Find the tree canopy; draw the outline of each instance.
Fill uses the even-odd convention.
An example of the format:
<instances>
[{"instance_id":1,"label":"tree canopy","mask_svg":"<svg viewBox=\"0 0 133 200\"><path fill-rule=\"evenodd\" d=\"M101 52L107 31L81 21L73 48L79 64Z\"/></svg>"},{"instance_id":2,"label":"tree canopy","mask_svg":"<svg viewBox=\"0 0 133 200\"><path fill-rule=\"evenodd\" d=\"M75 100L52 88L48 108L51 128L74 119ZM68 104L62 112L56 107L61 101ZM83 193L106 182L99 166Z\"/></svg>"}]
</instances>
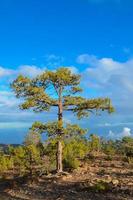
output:
<instances>
[{"instance_id":1,"label":"tree canopy","mask_svg":"<svg viewBox=\"0 0 133 200\"><path fill-rule=\"evenodd\" d=\"M114 111L114 109L109 98L107 98L87 99L76 94L83 91L80 87L80 75L74 74L72 73L70 69L61 67L63 68L60 68L55 71L46 71L40 75L39 75L35 78L31 79L22 75L19 75L16 80L12 83L11 87L12 87L15 93L17 98L22 98L24 102L20 105L21 110L22 109L28 109L32 108L35 112L48 111L49 111L52 106L59 106L59 101L58 97L61 96L64 109L69 111L73 111L75 113L80 117L87 116L89 112L92 112L92 110L100 110L105 111L103 110L108 110L110 113Z\"/></svg>"}]
</instances>

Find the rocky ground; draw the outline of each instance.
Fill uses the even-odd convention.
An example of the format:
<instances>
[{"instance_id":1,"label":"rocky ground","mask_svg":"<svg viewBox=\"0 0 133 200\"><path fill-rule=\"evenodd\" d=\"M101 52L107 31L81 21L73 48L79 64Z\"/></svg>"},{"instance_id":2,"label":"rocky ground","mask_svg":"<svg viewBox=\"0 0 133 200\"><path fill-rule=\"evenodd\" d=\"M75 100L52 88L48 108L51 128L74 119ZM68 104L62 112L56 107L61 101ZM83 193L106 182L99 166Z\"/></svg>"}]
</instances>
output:
<instances>
[{"instance_id":1,"label":"rocky ground","mask_svg":"<svg viewBox=\"0 0 133 200\"><path fill-rule=\"evenodd\" d=\"M42 200L133 200L133 165L122 161L116 158L116 159L112 161L108 161L98 158L93 162L88 160L88 162L83 163L79 169L75 170L71 173L67 173L61 176L54 175L50 174L51 175L39 177L37 182L32 184L24 183L13 187L9 184L2 183L0 186L0 200Z\"/></svg>"}]
</instances>

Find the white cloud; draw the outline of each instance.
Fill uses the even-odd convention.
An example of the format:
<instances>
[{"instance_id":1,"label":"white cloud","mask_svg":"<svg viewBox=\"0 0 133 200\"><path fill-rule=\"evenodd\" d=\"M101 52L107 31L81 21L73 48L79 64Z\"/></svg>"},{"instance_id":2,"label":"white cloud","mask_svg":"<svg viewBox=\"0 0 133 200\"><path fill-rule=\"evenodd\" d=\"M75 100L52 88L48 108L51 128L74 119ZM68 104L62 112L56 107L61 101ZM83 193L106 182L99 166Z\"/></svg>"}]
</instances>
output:
<instances>
[{"instance_id":1,"label":"white cloud","mask_svg":"<svg viewBox=\"0 0 133 200\"><path fill-rule=\"evenodd\" d=\"M124 137L127 136L131 136L131 129L127 127L126 127L122 130L124 131L120 134Z\"/></svg>"},{"instance_id":2,"label":"white cloud","mask_svg":"<svg viewBox=\"0 0 133 200\"><path fill-rule=\"evenodd\" d=\"M33 65L22 65L17 68L12 70L13 69L6 68L1 66L0 69L0 78L1 76L0 83L0 109L2 109L2 107L7 108L4 110L8 110L10 108L17 107L20 102L20 100L16 98L13 92L11 92L10 88L10 84L18 75L19 74L23 74L24 76L28 76L33 78L34 77L45 71L45 68L41 68Z\"/></svg>"},{"instance_id":3,"label":"white cloud","mask_svg":"<svg viewBox=\"0 0 133 200\"><path fill-rule=\"evenodd\" d=\"M44 57L47 63L47 67L51 67L54 68L62 65L62 64L64 60L65 59L61 56L58 56L54 54L47 54L49 55L45 55Z\"/></svg>"},{"instance_id":4,"label":"white cloud","mask_svg":"<svg viewBox=\"0 0 133 200\"><path fill-rule=\"evenodd\" d=\"M0 77L5 78L3 77L7 77L10 78L19 75L17 74L22 74L26 76L35 77L35 76L40 74L41 73L47 69L45 68L41 68L37 66L33 65L23 65L19 66L19 67L15 69L11 69L0 66Z\"/></svg>"},{"instance_id":5,"label":"white cloud","mask_svg":"<svg viewBox=\"0 0 133 200\"><path fill-rule=\"evenodd\" d=\"M92 64L97 62L97 57L93 55L85 54L81 54L83 55L79 55L77 58L77 62L81 64L91 64L94 65Z\"/></svg>"},{"instance_id":6,"label":"white cloud","mask_svg":"<svg viewBox=\"0 0 133 200\"><path fill-rule=\"evenodd\" d=\"M1 66L0 67L0 77L3 77L12 75L14 72L14 70L8 69Z\"/></svg>"},{"instance_id":7,"label":"white cloud","mask_svg":"<svg viewBox=\"0 0 133 200\"><path fill-rule=\"evenodd\" d=\"M131 129L127 127L124 127L122 131L123 132L117 133L116 133L110 130L108 136L110 138L115 139L119 139L125 137L131 137L132 136Z\"/></svg>"},{"instance_id":8,"label":"white cloud","mask_svg":"<svg viewBox=\"0 0 133 200\"><path fill-rule=\"evenodd\" d=\"M15 98L14 94L12 92L8 91L0 91L0 107L4 107L5 109L5 110L10 107L12 107L18 105L19 100Z\"/></svg>"},{"instance_id":9,"label":"white cloud","mask_svg":"<svg viewBox=\"0 0 133 200\"><path fill-rule=\"evenodd\" d=\"M72 73L76 74L80 73L79 72L78 68L74 66L69 66L71 67L66 67L71 70Z\"/></svg>"},{"instance_id":10,"label":"white cloud","mask_svg":"<svg viewBox=\"0 0 133 200\"><path fill-rule=\"evenodd\" d=\"M45 71L45 68L43 68L43 69L34 65L23 65L19 67L17 71L17 74L22 74L26 76L34 77L40 74Z\"/></svg>"},{"instance_id":11,"label":"white cloud","mask_svg":"<svg viewBox=\"0 0 133 200\"><path fill-rule=\"evenodd\" d=\"M116 61L111 58L103 58L99 59L94 56L85 54L78 56L77 61L81 64L88 64L88 65L87 69L83 73L83 80L86 86L91 87L89 88L94 88L101 93L102 96L109 96L114 101L115 105L120 106L127 108L127 107L133 110L133 105L132 101L133 97L133 80L132 76L133 72L133 59L127 60L126 62L122 62Z\"/></svg>"},{"instance_id":12,"label":"white cloud","mask_svg":"<svg viewBox=\"0 0 133 200\"><path fill-rule=\"evenodd\" d=\"M16 128L14 129L19 128L29 128L31 125L31 123L25 122L0 122L0 129L9 129Z\"/></svg>"},{"instance_id":13,"label":"white cloud","mask_svg":"<svg viewBox=\"0 0 133 200\"><path fill-rule=\"evenodd\" d=\"M107 123L109 122L103 123L98 123L97 126L100 127L114 127L127 126L133 126L133 122L114 122L114 121L111 123Z\"/></svg>"},{"instance_id":14,"label":"white cloud","mask_svg":"<svg viewBox=\"0 0 133 200\"><path fill-rule=\"evenodd\" d=\"M48 61L55 60L59 60L61 57L54 54L50 54L46 55L46 57Z\"/></svg>"}]
</instances>

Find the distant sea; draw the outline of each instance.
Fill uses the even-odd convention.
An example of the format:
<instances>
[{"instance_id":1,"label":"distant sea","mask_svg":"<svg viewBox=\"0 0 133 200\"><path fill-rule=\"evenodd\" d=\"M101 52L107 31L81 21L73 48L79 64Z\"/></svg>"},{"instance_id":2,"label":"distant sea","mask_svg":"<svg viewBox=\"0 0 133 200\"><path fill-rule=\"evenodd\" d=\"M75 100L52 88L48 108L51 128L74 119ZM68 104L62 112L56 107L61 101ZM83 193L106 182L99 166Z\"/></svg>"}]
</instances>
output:
<instances>
[{"instance_id":1,"label":"distant sea","mask_svg":"<svg viewBox=\"0 0 133 200\"><path fill-rule=\"evenodd\" d=\"M26 135L28 132L28 128L13 128L9 129L8 127L8 129L4 128L2 129L1 127L0 132L0 144L22 144ZM116 134L122 132L123 128L123 126L118 126L112 127L108 126L102 127L98 127L94 125L93 125L89 128L87 136L85 137L89 137L89 134L96 134L103 137L108 138L108 135L110 130L116 133ZM46 138L45 134L44 136L43 134L43 140L47 139ZM127 127L131 128L133 131L133 127L129 126Z\"/></svg>"}]
</instances>

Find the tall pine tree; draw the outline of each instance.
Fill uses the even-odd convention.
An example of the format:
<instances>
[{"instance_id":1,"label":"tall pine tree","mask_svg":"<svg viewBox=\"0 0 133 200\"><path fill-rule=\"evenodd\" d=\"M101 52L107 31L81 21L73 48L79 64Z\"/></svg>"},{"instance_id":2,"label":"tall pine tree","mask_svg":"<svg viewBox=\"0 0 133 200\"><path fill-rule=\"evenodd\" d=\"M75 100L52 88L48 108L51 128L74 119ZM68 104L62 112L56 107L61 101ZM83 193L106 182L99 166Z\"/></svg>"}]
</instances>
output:
<instances>
[{"instance_id":1,"label":"tall pine tree","mask_svg":"<svg viewBox=\"0 0 133 200\"><path fill-rule=\"evenodd\" d=\"M73 126L69 125L68 127L63 127L63 110L71 111L77 114L78 118L86 117L93 110L106 110L109 112L113 112L113 107L109 98L87 99L82 97L77 94L83 91L80 87L80 75L76 74L73 74L69 68L62 67L54 71L46 71L40 75L35 78L31 79L27 77L21 75L17 77L17 79L13 81L12 85L11 85L16 95L16 97L20 98L24 101L20 106L21 109L28 109L32 108L36 112L50 111L53 106L58 108L57 114L58 118L56 122L46 124L36 123L33 125L32 129L40 131L40 133L47 132L49 136L53 135L57 136L57 172L59 173L63 171L62 162L62 144L61 142L64 135L74 132L78 134L85 132L81 128L75 125ZM73 130L69 131L73 128Z\"/></svg>"}]
</instances>

